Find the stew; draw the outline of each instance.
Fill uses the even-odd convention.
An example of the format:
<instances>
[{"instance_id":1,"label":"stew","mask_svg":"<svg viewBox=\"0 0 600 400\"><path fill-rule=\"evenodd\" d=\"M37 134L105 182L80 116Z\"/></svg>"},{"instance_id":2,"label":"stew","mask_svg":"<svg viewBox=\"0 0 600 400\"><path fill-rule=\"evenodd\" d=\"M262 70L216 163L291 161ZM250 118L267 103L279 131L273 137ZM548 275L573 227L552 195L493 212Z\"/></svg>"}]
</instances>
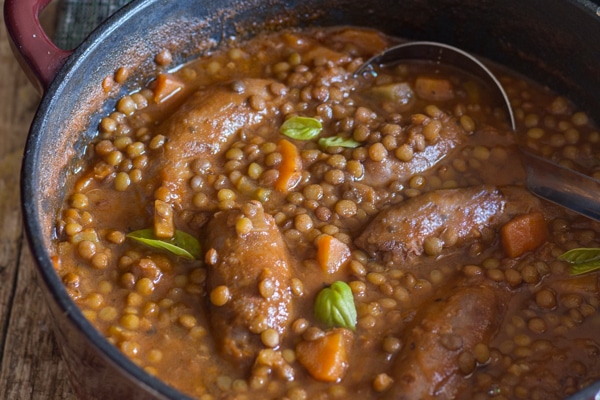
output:
<instances>
[{"instance_id":1,"label":"stew","mask_svg":"<svg viewBox=\"0 0 600 400\"><path fill-rule=\"evenodd\" d=\"M481 81L451 67L416 61L378 68L363 77L352 74L363 61L398 41L378 32L346 26L265 33L246 41L236 40L192 63L175 68L168 50L156 55L158 75L146 86L119 99L115 110L101 119L96 139L88 147L83 168L76 171L57 224L56 268L70 295L93 325L139 367L197 399L362 399L493 398L540 399L563 398L600 378L600 294L597 271L573 275L568 250L587 248L585 262L597 263L600 232L598 224L542 201L523 188L524 172L516 151L516 145L600 179L600 133L589 118L566 99L513 72L493 65L513 104L519 129L513 134L502 111ZM130 72L124 67L102 83L108 91L120 85Z\"/></svg>"}]
</instances>

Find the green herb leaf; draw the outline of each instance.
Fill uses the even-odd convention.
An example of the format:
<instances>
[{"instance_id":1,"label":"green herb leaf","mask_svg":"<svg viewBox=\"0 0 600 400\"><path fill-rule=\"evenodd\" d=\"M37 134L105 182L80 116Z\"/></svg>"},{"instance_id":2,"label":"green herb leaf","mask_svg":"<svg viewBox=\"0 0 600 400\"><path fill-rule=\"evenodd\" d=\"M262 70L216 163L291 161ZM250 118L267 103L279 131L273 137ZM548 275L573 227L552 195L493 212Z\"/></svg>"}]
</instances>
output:
<instances>
[{"instance_id":1,"label":"green herb leaf","mask_svg":"<svg viewBox=\"0 0 600 400\"><path fill-rule=\"evenodd\" d=\"M561 260L566 261L573 264L586 263L591 261L600 260L600 248L577 248L568 251L558 257Z\"/></svg>"},{"instance_id":2,"label":"green herb leaf","mask_svg":"<svg viewBox=\"0 0 600 400\"><path fill-rule=\"evenodd\" d=\"M586 263L573 264L570 269L570 273L573 275L579 275L598 270L600 270L600 260L590 262Z\"/></svg>"},{"instance_id":3,"label":"green herb leaf","mask_svg":"<svg viewBox=\"0 0 600 400\"><path fill-rule=\"evenodd\" d=\"M355 330L357 319L357 315L353 295L350 287L344 281L337 281L329 287L322 289L317 296L315 304L315 315L318 320L329 327L343 327Z\"/></svg>"},{"instance_id":4,"label":"green herb leaf","mask_svg":"<svg viewBox=\"0 0 600 400\"><path fill-rule=\"evenodd\" d=\"M153 229L148 228L136 231L127 234L127 237L153 248L166 250L178 256L189 259L199 259L201 256L201 247L199 241L193 236L182 231L176 230L174 237L169 240L160 239L155 236Z\"/></svg>"},{"instance_id":5,"label":"green herb leaf","mask_svg":"<svg viewBox=\"0 0 600 400\"><path fill-rule=\"evenodd\" d=\"M567 251L557 258L572 264L570 271L572 275L578 275L599 270L600 270L600 248L578 248Z\"/></svg>"},{"instance_id":6,"label":"green herb leaf","mask_svg":"<svg viewBox=\"0 0 600 400\"><path fill-rule=\"evenodd\" d=\"M344 138L337 136L331 136L333 137L321 138L318 143L322 147L336 147L355 148L361 145L360 143L352 139L348 138Z\"/></svg>"},{"instance_id":7,"label":"green herb leaf","mask_svg":"<svg viewBox=\"0 0 600 400\"><path fill-rule=\"evenodd\" d=\"M320 121L314 118L298 116L294 116L285 121L280 128L281 133L291 138L299 140L309 140L318 136L322 130L322 125Z\"/></svg>"}]
</instances>

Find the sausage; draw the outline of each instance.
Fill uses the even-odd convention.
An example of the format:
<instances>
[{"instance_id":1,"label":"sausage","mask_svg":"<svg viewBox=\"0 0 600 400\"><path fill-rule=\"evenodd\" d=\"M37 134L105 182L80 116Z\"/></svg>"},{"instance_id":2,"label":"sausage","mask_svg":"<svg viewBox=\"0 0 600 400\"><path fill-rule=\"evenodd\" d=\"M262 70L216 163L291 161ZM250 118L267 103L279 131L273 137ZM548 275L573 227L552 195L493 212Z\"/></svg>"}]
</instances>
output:
<instances>
[{"instance_id":1,"label":"sausage","mask_svg":"<svg viewBox=\"0 0 600 400\"><path fill-rule=\"evenodd\" d=\"M266 79L253 79L249 78L236 82L235 87L239 89L234 91L233 84L223 85L201 90L192 95L175 113L158 127L156 133L165 136L167 141L161 149L162 153L158 164L153 166L151 174L159 176L163 187L170 191L173 203L185 204L190 202L184 196L192 196L185 190L187 182L193 175L190 166L191 162L197 159L203 160L209 173L222 150L227 147L240 130L250 128L273 118L284 97L273 95L269 88L274 81ZM253 96L263 98L269 106L262 109L254 109L249 102Z\"/></svg>"},{"instance_id":2,"label":"sausage","mask_svg":"<svg viewBox=\"0 0 600 400\"><path fill-rule=\"evenodd\" d=\"M260 333L268 328L275 329L282 337L285 333L293 313L292 294L290 284L293 271L293 262L273 217L265 213L260 202L252 201L242 206L242 210L234 210L217 213L208 226L206 249L208 269L207 274L207 288L210 293L217 288L226 287L229 293L229 299L224 305L210 303L210 318L214 335L223 354L241 363L252 361L260 349L264 348L260 340ZM251 221L251 230L246 224Z\"/></svg>"},{"instance_id":3,"label":"sausage","mask_svg":"<svg viewBox=\"0 0 600 400\"><path fill-rule=\"evenodd\" d=\"M482 280L472 281L466 278L459 278L438 291L431 299L420 308L417 314L407 327L402 337L403 347L394 361L392 375L394 383L386 395L386 399L402 400L451 399L458 394L466 381L457 361L462 352L472 352L478 343L487 343L499 326L505 312L508 293Z\"/></svg>"},{"instance_id":4,"label":"sausage","mask_svg":"<svg viewBox=\"0 0 600 400\"><path fill-rule=\"evenodd\" d=\"M424 251L425 238L432 237L446 238L446 247L469 243L481 237L483 230L487 228L497 228L515 216L542 208L541 201L524 189L512 186L499 188L492 186L485 185L454 189L436 190L405 201L380 212L355 241L357 246L373 256L381 252L385 252L384 259L394 261L405 261L408 257L421 255Z\"/></svg>"},{"instance_id":5,"label":"sausage","mask_svg":"<svg viewBox=\"0 0 600 400\"><path fill-rule=\"evenodd\" d=\"M365 181L370 182L373 186L382 187L393 181L405 182L416 174L422 173L434 167L443 159L451 154L453 150L466 140L468 136L456 119L441 112L435 120L440 121L441 127L436 138L425 140L423 135L424 121L414 122L403 128L405 137L404 141L413 151L413 156L407 161L400 160L392 153L382 160L377 162L368 157L364 162L365 174Z\"/></svg>"}]
</instances>

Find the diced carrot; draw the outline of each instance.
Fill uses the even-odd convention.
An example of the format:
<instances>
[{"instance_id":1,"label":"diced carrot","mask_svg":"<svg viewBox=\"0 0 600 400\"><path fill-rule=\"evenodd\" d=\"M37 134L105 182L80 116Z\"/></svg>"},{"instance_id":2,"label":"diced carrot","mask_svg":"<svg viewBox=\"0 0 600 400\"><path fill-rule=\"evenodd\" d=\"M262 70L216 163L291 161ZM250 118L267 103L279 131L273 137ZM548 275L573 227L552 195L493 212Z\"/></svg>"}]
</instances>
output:
<instances>
[{"instance_id":1,"label":"diced carrot","mask_svg":"<svg viewBox=\"0 0 600 400\"><path fill-rule=\"evenodd\" d=\"M517 257L528 251L534 250L546 241L548 237L548 229L543 215L538 212L522 215L513 218L501 228L501 235L502 245L507 255L512 258Z\"/></svg>"},{"instance_id":2,"label":"diced carrot","mask_svg":"<svg viewBox=\"0 0 600 400\"><path fill-rule=\"evenodd\" d=\"M302 341L297 344L296 349L297 358L299 362L309 373L315 379L326 382L339 382L343 377L349 365L348 358L349 349L352 342L352 332L344 328L337 328L328 332L323 336L311 341Z\"/></svg>"},{"instance_id":3,"label":"diced carrot","mask_svg":"<svg viewBox=\"0 0 600 400\"><path fill-rule=\"evenodd\" d=\"M170 74L162 73L157 76L155 81L153 91L154 95L154 99L156 103L160 103L165 101L181 90L184 86L184 83L174 76Z\"/></svg>"},{"instance_id":4,"label":"diced carrot","mask_svg":"<svg viewBox=\"0 0 600 400\"><path fill-rule=\"evenodd\" d=\"M317 251L317 261L324 272L331 274L338 272L342 267L348 263L351 255L351 251L347 245L333 236L327 234L323 234L316 239Z\"/></svg>"},{"instance_id":5,"label":"diced carrot","mask_svg":"<svg viewBox=\"0 0 600 400\"><path fill-rule=\"evenodd\" d=\"M275 189L280 192L286 193L295 187L299 182L301 177L302 161L297 147L289 141L285 139L281 139L278 144L279 151L282 156L282 160L278 167L279 175L277 180L275 183Z\"/></svg>"},{"instance_id":6,"label":"diced carrot","mask_svg":"<svg viewBox=\"0 0 600 400\"><path fill-rule=\"evenodd\" d=\"M454 98L454 93L452 83L445 79L420 76L415 80L415 91L418 96L425 100L434 101L446 101Z\"/></svg>"},{"instance_id":7,"label":"diced carrot","mask_svg":"<svg viewBox=\"0 0 600 400\"><path fill-rule=\"evenodd\" d=\"M51 259L54 269L57 271L61 270L62 266L61 265L61 260L59 256L57 255L55 255L51 257Z\"/></svg>"}]
</instances>

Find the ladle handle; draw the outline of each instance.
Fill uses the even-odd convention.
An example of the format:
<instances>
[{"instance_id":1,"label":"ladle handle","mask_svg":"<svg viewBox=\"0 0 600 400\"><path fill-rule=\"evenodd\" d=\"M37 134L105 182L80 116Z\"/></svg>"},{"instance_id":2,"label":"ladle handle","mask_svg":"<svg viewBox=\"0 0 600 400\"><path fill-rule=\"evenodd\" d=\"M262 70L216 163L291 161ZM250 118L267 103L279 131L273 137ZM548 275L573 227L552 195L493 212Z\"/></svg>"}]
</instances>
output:
<instances>
[{"instance_id":1,"label":"ladle handle","mask_svg":"<svg viewBox=\"0 0 600 400\"><path fill-rule=\"evenodd\" d=\"M41 25L39 15L52 0L5 0L4 9L5 22L7 29L12 50L29 79L41 95L48 89L58 72L72 52L63 50L57 47L46 34Z\"/></svg>"},{"instance_id":2,"label":"ladle handle","mask_svg":"<svg viewBox=\"0 0 600 400\"><path fill-rule=\"evenodd\" d=\"M521 154L527 174L526 184L529 190L543 198L592 219L600 222L600 181L573 170L565 168L546 159L533 154L526 150L520 149Z\"/></svg>"}]
</instances>

